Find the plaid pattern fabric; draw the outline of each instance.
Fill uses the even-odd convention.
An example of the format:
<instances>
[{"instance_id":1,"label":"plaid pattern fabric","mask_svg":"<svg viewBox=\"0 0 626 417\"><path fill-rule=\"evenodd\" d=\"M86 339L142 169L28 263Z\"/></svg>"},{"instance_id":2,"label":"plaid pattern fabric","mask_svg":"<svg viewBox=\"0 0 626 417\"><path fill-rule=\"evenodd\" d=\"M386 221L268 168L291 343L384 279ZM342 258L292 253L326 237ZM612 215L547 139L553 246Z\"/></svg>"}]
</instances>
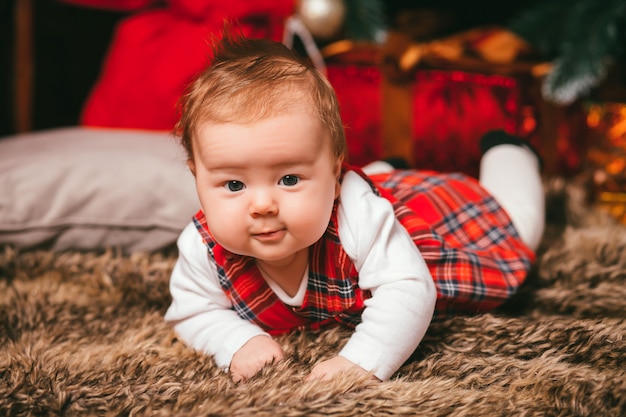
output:
<instances>
[{"instance_id":1,"label":"plaid pattern fabric","mask_svg":"<svg viewBox=\"0 0 626 417\"><path fill-rule=\"evenodd\" d=\"M404 170L370 176L371 182L381 194L393 204L396 216L409 233L425 260L436 284L438 297L435 315L446 316L458 311L473 312L491 310L510 298L525 279L535 257L534 252L521 241L508 215L487 191L483 189L475 179L461 174L443 174L432 172Z\"/></svg>"},{"instance_id":2,"label":"plaid pattern fabric","mask_svg":"<svg viewBox=\"0 0 626 417\"><path fill-rule=\"evenodd\" d=\"M216 265L220 285L227 296L231 299L234 309L242 319L252 321L269 333L275 335L306 328L316 328L329 323L340 323L353 328L359 323L365 300L370 296L369 292L361 290L357 283L358 273L353 263L340 245L338 236L335 206L331 220L324 236L309 249L309 262L308 287L301 307L288 306L280 300L267 284L253 258L234 254L228 251L216 242L208 229L203 212L198 212L194 217L194 222L207 247L209 256Z\"/></svg>"}]
</instances>

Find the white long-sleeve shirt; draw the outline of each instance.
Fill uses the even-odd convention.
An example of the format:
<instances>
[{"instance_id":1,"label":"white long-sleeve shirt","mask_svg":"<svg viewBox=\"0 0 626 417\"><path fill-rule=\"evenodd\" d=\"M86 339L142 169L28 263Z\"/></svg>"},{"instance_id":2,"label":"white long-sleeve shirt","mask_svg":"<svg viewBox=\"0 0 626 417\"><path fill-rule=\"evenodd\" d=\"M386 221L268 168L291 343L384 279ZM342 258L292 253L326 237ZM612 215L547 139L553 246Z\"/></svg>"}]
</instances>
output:
<instances>
[{"instance_id":1,"label":"white long-sleeve shirt","mask_svg":"<svg viewBox=\"0 0 626 417\"><path fill-rule=\"evenodd\" d=\"M372 292L372 297L366 301L361 321L339 354L385 381L408 359L424 336L432 319L436 298L436 291L433 280L421 255L406 231L396 218L391 205L386 199L376 196L367 182L354 172L347 172L343 178L338 209L338 231L341 244L359 272L359 287ZM173 301L165 316L182 340L197 350L213 355L218 365L227 369L234 354L252 337L267 334L255 324L240 318L232 308L232 303L220 287L216 267L210 260L200 235L192 221L184 230L178 240L179 257L172 273L170 287ZM273 282L268 282L270 287L285 304L301 306L307 286L307 272L299 289L295 297L290 297Z\"/></svg>"}]
</instances>

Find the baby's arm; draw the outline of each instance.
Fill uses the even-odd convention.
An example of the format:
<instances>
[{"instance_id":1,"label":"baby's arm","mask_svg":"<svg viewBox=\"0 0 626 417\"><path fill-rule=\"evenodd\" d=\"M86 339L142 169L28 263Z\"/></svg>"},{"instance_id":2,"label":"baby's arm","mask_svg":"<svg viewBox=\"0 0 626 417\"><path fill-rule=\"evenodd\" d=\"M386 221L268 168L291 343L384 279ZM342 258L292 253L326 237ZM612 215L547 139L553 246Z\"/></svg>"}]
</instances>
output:
<instances>
[{"instance_id":1,"label":"baby's arm","mask_svg":"<svg viewBox=\"0 0 626 417\"><path fill-rule=\"evenodd\" d=\"M187 344L195 349L212 355L219 367L230 368L234 380L244 379L255 374L268 362L282 359L282 349L271 337L255 324L240 318L232 308L232 304L221 288L217 276L215 265L209 262L207 251L194 225L190 224L185 229L178 240L179 256L170 280L170 289L173 300L164 318L172 324L179 337Z\"/></svg>"},{"instance_id":2,"label":"baby's arm","mask_svg":"<svg viewBox=\"0 0 626 417\"><path fill-rule=\"evenodd\" d=\"M364 369L372 372L379 380L387 380L396 372L415 350L424 336L430 324L434 308L434 302L429 299L434 298L428 290L418 289L417 281L404 280L395 284L386 284L378 287L372 297L366 303L366 307L363 313L362 321L339 354Z\"/></svg>"},{"instance_id":3,"label":"baby's arm","mask_svg":"<svg viewBox=\"0 0 626 417\"><path fill-rule=\"evenodd\" d=\"M366 182L353 172L348 172L344 178L341 197L342 205L339 211L339 231L342 244L359 271L359 287L372 291L372 297L366 301L361 323L339 354L362 369L373 372L376 377L382 380L388 379L408 358L419 344L430 324L436 299L436 290L431 276L424 260L409 235L397 220L388 201L374 195Z\"/></svg>"},{"instance_id":4,"label":"baby's arm","mask_svg":"<svg viewBox=\"0 0 626 417\"><path fill-rule=\"evenodd\" d=\"M320 362L313 367L309 379L327 379L341 372L350 371L362 374L370 372L379 380L387 380L409 358L424 336L429 326L432 317L434 301L431 301L432 295L428 289L421 288L418 280L402 280L395 283L382 285L376 289L372 297L366 303L361 322L344 347L336 357Z\"/></svg>"}]
</instances>

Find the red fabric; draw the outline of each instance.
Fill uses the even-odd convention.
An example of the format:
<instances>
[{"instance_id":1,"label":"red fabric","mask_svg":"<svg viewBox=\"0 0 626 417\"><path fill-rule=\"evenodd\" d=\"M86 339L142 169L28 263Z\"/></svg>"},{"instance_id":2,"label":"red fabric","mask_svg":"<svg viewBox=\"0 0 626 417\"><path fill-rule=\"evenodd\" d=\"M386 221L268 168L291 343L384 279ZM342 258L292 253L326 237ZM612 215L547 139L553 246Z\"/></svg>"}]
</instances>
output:
<instances>
[{"instance_id":1,"label":"red fabric","mask_svg":"<svg viewBox=\"0 0 626 417\"><path fill-rule=\"evenodd\" d=\"M233 304L233 308L242 319L253 322L272 335L277 335L307 328L316 329L331 323L340 323L349 327L354 327L359 323L365 300L371 296L370 292L361 290L358 286L358 274L354 265L339 243L337 227L337 207L335 206L330 224L324 235L309 249L308 284L302 307L290 307L283 303L271 289L263 277L254 258L231 253L218 244L209 231L204 214L201 210L194 217L194 222L208 249L208 254L216 264L221 287Z\"/></svg>"},{"instance_id":2,"label":"red fabric","mask_svg":"<svg viewBox=\"0 0 626 417\"><path fill-rule=\"evenodd\" d=\"M473 178L460 174L443 174L425 171L396 171L389 174L378 174L370 177L382 195L392 203L397 218L408 232L425 260L437 288L436 315L448 316L457 312L476 312L492 310L510 298L524 281L535 257L534 253L521 241L507 214L488 192L481 187Z\"/></svg>"},{"instance_id":3,"label":"red fabric","mask_svg":"<svg viewBox=\"0 0 626 417\"><path fill-rule=\"evenodd\" d=\"M138 13L123 20L118 26L100 76L85 104L80 123L89 126L167 130L172 129L178 118L177 103L189 82L211 62L209 41L222 30L225 19L239 23L244 34L250 37L262 37L281 40L284 20L292 13L293 0L258 0L254 2L205 2L186 0L170 1L170 7Z\"/></svg>"}]
</instances>

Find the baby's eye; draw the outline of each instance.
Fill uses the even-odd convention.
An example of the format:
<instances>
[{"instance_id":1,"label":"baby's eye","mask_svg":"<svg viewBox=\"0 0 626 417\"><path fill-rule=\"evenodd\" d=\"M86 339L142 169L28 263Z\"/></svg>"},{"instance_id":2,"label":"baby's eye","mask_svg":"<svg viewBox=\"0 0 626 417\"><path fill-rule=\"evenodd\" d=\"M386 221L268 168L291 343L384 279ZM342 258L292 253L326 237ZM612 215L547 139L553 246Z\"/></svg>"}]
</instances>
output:
<instances>
[{"instance_id":1,"label":"baby's eye","mask_svg":"<svg viewBox=\"0 0 626 417\"><path fill-rule=\"evenodd\" d=\"M282 177L280 181L279 182L280 185L289 186L287 187L294 186L299 182L299 177L295 175L287 175L283 177Z\"/></svg>"},{"instance_id":2,"label":"baby's eye","mask_svg":"<svg viewBox=\"0 0 626 417\"><path fill-rule=\"evenodd\" d=\"M232 180L225 183L225 188L231 192L235 192L243 190L245 186L241 181L233 180Z\"/></svg>"}]
</instances>

